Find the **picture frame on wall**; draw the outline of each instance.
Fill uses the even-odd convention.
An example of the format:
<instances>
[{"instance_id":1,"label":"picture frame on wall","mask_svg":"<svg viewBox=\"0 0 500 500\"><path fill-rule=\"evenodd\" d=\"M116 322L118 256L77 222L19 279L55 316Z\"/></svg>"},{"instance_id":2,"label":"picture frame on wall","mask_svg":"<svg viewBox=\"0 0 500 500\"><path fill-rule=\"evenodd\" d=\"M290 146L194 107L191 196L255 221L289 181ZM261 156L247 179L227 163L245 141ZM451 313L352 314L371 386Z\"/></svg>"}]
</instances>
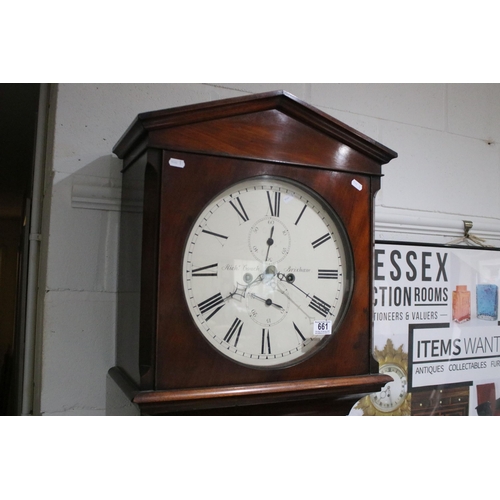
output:
<instances>
[{"instance_id":1,"label":"picture frame on wall","mask_svg":"<svg viewBox=\"0 0 500 500\"><path fill-rule=\"evenodd\" d=\"M392 376L394 380L379 392L363 398L354 407L351 414L374 415L405 415L409 416L452 415L487 416L500 415L500 319L499 315L500 261L500 249L492 248L381 241L375 243L373 287L374 357L378 360L381 372Z\"/></svg>"}]
</instances>

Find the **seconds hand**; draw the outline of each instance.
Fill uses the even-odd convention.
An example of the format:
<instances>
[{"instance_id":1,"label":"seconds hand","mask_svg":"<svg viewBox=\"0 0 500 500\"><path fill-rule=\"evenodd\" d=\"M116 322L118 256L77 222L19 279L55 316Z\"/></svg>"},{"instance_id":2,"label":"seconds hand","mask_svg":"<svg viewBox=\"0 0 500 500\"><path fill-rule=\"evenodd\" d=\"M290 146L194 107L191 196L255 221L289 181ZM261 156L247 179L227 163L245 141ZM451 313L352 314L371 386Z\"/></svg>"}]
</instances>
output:
<instances>
[{"instance_id":1,"label":"seconds hand","mask_svg":"<svg viewBox=\"0 0 500 500\"><path fill-rule=\"evenodd\" d=\"M268 247L265 261L268 261L268 259L270 248L274 243L274 241L272 238L274 230L274 226L272 226L270 236L267 241L267 243Z\"/></svg>"}]
</instances>

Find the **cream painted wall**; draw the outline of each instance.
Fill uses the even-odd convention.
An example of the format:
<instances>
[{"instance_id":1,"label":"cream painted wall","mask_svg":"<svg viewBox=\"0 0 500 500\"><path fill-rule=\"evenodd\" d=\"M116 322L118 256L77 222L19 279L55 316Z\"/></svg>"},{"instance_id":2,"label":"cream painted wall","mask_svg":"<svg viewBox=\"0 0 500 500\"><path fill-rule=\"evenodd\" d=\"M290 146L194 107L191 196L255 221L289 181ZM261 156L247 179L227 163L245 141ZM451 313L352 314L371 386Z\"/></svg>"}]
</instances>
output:
<instances>
[{"instance_id":1,"label":"cream painted wall","mask_svg":"<svg viewBox=\"0 0 500 500\"><path fill-rule=\"evenodd\" d=\"M118 233L121 163L110 151L138 113L153 110L271 90L284 89L398 152L400 157L383 167L382 189L376 198L376 236L380 239L445 242L461 235L464 219L474 221L472 232L496 245L500 244L500 148L500 84L223 84L59 84L53 95L52 151L47 165L49 182L44 209L45 230L42 236L44 256L41 281L44 285L39 306L42 327L37 331L37 394L35 412L46 415L104 415L106 406L106 373L114 363Z\"/></svg>"}]
</instances>

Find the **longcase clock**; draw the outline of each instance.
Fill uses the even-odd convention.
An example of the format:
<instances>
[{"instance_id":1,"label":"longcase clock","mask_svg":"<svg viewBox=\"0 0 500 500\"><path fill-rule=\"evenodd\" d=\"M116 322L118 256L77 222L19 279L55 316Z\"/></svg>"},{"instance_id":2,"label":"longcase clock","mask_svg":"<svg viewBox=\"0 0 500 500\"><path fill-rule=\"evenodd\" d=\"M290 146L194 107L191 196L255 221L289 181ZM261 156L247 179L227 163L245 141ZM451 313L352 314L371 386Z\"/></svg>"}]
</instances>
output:
<instances>
[{"instance_id":1,"label":"longcase clock","mask_svg":"<svg viewBox=\"0 0 500 500\"><path fill-rule=\"evenodd\" d=\"M120 247L120 283L116 365L109 374L144 414L346 414L362 395L380 390L391 378L378 372L378 365L371 355L373 197L380 186L381 166L398 155L389 149L287 93L280 91L139 114L113 150L123 161L123 188Z\"/></svg>"}]
</instances>

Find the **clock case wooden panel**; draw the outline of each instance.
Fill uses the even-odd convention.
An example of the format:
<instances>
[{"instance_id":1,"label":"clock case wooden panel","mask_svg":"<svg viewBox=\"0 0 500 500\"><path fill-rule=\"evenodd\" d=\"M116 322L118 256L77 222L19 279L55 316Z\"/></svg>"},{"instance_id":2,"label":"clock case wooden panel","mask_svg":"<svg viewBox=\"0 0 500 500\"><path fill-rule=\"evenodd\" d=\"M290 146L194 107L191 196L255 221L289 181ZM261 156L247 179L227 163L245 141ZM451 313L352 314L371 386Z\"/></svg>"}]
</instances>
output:
<instances>
[{"instance_id":1,"label":"clock case wooden panel","mask_svg":"<svg viewBox=\"0 0 500 500\"><path fill-rule=\"evenodd\" d=\"M262 405L280 406L305 399L321 401L334 413L334 402L377 391L392 378L380 374L371 353L372 329L372 294L373 198L380 186L381 166L397 156L394 152L285 92L273 92L140 114L114 148L114 152L124 161L120 269L120 297L117 348L117 366L109 373L122 387L128 387L132 398L145 413L202 410L250 405L252 411L265 413ZM341 327L323 349L312 357L291 367L265 370L251 368L235 363L216 352L198 331L189 313L182 286L182 258L185 241L196 216L217 193L240 180L261 175L271 175L295 180L314 190L332 206L344 224L353 254L355 281L350 304Z\"/></svg>"}]
</instances>

